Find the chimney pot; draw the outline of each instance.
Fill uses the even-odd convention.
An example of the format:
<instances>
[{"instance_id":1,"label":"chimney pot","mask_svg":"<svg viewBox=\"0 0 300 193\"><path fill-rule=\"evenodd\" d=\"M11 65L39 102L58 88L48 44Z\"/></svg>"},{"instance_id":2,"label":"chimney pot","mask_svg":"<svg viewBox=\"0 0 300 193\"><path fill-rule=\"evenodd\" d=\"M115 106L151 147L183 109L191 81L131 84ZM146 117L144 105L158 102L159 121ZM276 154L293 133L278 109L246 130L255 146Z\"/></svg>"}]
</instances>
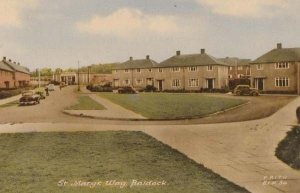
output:
<instances>
[{"instance_id":1,"label":"chimney pot","mask_svg":"<svg viewBox=\"0 0 300 193\"><path fill-rule=\"evenodd\" d=\"M182 54L181 53L178 49L178 51L176 51L176 55L178 56Z\"/></svg>"},{"instance_id":2,"label":"chimney pot","mask_svg":"<svg viewBox=\"0 0 300 193\"><path fill-rule=\"evenodd\" d=\"M149 60L150 58L149 54L148 56L147 54L146 59Z\"/></svg>"},{"instance_id":3,"label":"chimney pot","mask_svg":"<svg viewBox=\"0 0 300 193\"><path fill-rule=\"evenodd\" d=\"M201 54L205 54L205 49L201 49Z\"/></svg>"},{"instance_id":4,"label":"chimney pot","mask_svg":"<svg viewBox=\"0 0 300 193\"><path fill-rule=\"evenodd\" d=\"M282 49L282 43L277 43L277 49Z\"/></svg>"},{"instance_id":5,"label":"chimney pot","mask_svg":"<svg viewBox=\"0 0 300 193\"><path fill-rule=\"evenodd\" d=\"M4 61L6 61L6 57L4 55L3 60Z\"/></svg>"},{"instance_id":6,"label":"chimney pot","mask_svg":"<svg viewBox=\"0 0 300 193\"><path fill-rule=\"evenodd\" d=\"M131 62L133 59L133 57L128 58L130 59Z\"/></svg>"},{"instance_id":7,"label":"chimney pot","mask_svg":"<svg viewBox=\"0 0 300 193\"><path fill-rule=\"evenodd\" d=\"M11 58L10 60L9 58L9 62L12 62Z\"/></svg>"}]
</instances>

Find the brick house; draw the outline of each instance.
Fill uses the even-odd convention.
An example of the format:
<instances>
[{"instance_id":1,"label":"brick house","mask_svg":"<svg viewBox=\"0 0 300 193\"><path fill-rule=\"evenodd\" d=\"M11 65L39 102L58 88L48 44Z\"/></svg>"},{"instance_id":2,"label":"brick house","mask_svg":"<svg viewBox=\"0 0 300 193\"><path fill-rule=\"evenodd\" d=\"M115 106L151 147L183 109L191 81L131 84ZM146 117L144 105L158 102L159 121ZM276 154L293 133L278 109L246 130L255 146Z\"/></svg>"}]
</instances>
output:
<instances>
[{"instance_id":1,"label":"brick house","mask_svg":"<svg viewBox=\"0 0 300 193\"><path fill-rule=\"evenodd\" d=\"M2 88L8 89L14 87L14 71L2 61L0 61L0 89L4 89Z\"/></svg>"},{"instance_id":2,"label":"brick house","mask_svg":"<svg viewBox=\"0 0 300 193\"><path fill-rule=\"evenodd\" d=\"M123 63L119 64L115 66L112 72L113 78L113 87L118 87L131 86L135 88L144 88L148 85L154 85L154 75L153 68L158 65L158 63L151 59L149 55L147 55L145 59L136 59L134 60L131 56L129 60Z\"/></svg>"},{"instance_id":3,"label":"brick house","mask_svg":"<svg viewBox=\"0 0 300 193\"><path fill-rule=\"evenodd\" d=\"M28 86L30 82L30 72L24 67L19 64L20 63L13 62L9 59L10 60L6 60L6 57L3 57L2 63L3 63L9 67L9 68L13 70L13 87L21 87Z\"/></svg>"},{"instance_id":4,"label":"brick house","mask_svg":"<svg viewBox=\"0 0 300 193\"><path fill-rule=\"evenodd\" d=\"M205 49L201 49L201 52L198 54L192 54L182 55L180 51L177 51L175 56L173 56L160 63L157 67L152 70L155 72L155 86L160 90L200 90L201 88L214 89L219 89L227 87L228 83L228 65L212 56L205 53Z\"/></svg>"},{"instance_id":5,"label":"brick house","mask_svg":"<svg viewBox=\"0 0 300 193\"><path fill-rule=\"evenodd\" d=\"M218 59L225 63L229 65L228 74L229 81L230 80L245 78L249 78L250 76L250 64L251 60L249 59L240 59L236 57L227 57Z\"/></svg>"},{"instance_id":6,"label":"brick house","mask_svg":"<svg viewBox=\"0 0 300 193\"><path fill-rule=\"evenodd\" d=\"M250 66L251 70L251 78L252 86L264 92L269 93L289 93L300 94L300 48L282 48L282 44L278 43L276 48L264 54L252 62Z\"/></svg>"}]
</instances>

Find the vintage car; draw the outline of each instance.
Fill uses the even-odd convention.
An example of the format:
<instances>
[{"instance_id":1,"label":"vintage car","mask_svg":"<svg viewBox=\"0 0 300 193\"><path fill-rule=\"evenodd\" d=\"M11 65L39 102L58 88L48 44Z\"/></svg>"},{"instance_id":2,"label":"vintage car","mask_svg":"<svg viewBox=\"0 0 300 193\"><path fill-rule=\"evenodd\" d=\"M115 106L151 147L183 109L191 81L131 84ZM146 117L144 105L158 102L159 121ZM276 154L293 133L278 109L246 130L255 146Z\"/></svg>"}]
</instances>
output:
<instances>
[{"instance_id":1,"label":"vintage car","mask_svg":"<svg viewBox=\"0 0 300 193\"><path fill-rule=\"evenodd\" d=\"M46 87L48 87L48 91L54 91L55 89L55 85L54 84L50 84Z\"/></svg>"},{"instance_id":2,"label":"vintage car","mask_svg":"<svg viewBox=\"0 0 300 193\"><path fill-rule=\"evenodd\" d=\"M248 85L237 85L239 86L235 86L237 87L235 88L233 93L238 96L244 95L257 96L259 95L259 91L258 90L254 88L250 88L250 86Z\"/></svg>"},{"instance_id":3,"label":"vintage car","mask_svg":"<svg viewBox=\"0 0 300 193\"><path fill-rule=\"evenodd\" d=\"M39 94L35 94L35 91L31 91L31 90L29 91L24 91L22 94L22 96L19 100L19 104L22 105L28 105L39 104L40 102L40 96Z\"/></svg>"},{"instance_id":4,"label":"vintage car","mask_svg":"<svg viewBox=\"0 0 300 193\"><path fill-rule=\"evenodd\" d=\"M40 97L40 99L45 99L46 97L44 93L45 92L41 90L37 90L36 92L35 90L35 94L39 95Z\"/></svg>"}]
</instances>

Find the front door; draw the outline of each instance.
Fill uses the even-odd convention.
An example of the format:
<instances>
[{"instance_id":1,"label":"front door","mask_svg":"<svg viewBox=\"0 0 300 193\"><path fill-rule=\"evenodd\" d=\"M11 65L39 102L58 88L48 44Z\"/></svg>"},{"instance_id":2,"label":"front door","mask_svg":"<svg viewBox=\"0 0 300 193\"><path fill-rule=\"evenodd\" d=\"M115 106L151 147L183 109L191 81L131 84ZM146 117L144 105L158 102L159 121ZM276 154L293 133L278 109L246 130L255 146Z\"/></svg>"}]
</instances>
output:
<instances>
[{"instance_id":1,"label":"front door","mask_svg":"<svg viewBox=\"0 0 300 193\"><path fill-rule=\"evenodd\" d=\"M4 84L5 82L5 86L8 90L9 86L9 81L5 81Z\"/></svg>"},{"instance_id":2,"label":"front door","mask_svg":"<svg viewBox=\"0 0 300 193\"><path fill-rule=\"evenodd\" d=\"M158 91L162 91L163 89L163 80L158 80Z\"/></svg>"},{"instance_id":3,"label":"front door","mask_svg":"<svg viewBox=\"0 0 300 193\"><path fill-rule=\"evenodd\" d=\"M208 79L206 80L207 86L208 89L213 89L214 87L214 79Z\"/></svg>"},{"instance_id":4,"label":"front door","mask_svg":"<svg viewBox=\"0 0 300 193\"><path fill-rule=\"evenodd\" d=\"M264 79L262 78L256 78L255 81L255 88L257 88L259 90L264 90Z\"/></svg>"}]
</instances>

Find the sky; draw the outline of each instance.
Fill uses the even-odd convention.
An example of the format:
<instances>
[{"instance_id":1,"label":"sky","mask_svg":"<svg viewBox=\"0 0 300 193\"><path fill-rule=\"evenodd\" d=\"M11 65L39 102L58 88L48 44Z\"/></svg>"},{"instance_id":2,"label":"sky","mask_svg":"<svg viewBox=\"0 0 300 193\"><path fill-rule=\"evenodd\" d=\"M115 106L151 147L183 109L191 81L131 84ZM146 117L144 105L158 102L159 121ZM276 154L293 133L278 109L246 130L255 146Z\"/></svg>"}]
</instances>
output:
<instances>
[{"instance_id":1,"label":"sky","mask_svg":"<svg viewBox=\"0 0 300 193\"><path fill-rule=\"evenodd\" d=\"M300 15L298 10L300 6L300 1L296 0L0 0L0 57L4 56L18 62L32 70L45 67L65 69L71 67L77 67L78 60L81 67L92 64L118 62L124 62L131 56L136 59L145 58L147 54L155 61L160 62L172 56L178 49L183 54L199 53L201 48L205 48L207 53L215 57L234 57L254 59L266 52L276 47L276 43L282 43L284 47L300 47Z\"/></svg>"}]
</instances>

